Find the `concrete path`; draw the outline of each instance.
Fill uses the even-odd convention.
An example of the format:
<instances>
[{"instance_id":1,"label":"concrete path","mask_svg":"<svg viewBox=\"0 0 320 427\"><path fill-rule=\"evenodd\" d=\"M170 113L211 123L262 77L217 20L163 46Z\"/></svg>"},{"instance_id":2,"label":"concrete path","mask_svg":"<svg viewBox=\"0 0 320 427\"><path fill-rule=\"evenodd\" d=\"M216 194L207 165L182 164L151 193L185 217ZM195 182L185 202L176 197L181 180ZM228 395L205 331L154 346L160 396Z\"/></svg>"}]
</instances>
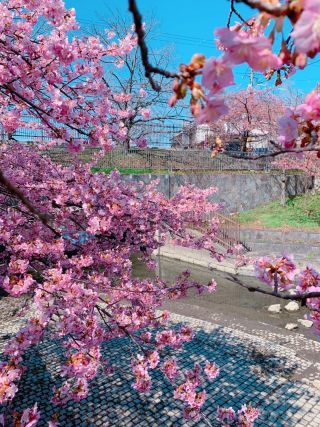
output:
<instances>
[{"instance_id":1,"label":"concrete path","mask_svg":"<svg viewBox=\"0 0 320 427\"><path fill-rule=\"evenodd\" d=\"M208 251L204 250L199 250L187 248L171 244L166 244L156 253L166 258L189 263L195 265L232 274L237 274L247 276L254 276L254 269L252 265L248 265L243 267L236 267L234 257L228 257L220 263L211 257ZM312 266L320 271L320 262L317 257L307 256L304 254L295 254L294 259L299 267L302 268L311 263ZM266 253L259 251L246 252L247 256L253 259L260 256L266 255L270 255L270 253ZM283 254L274 252L271 255L281 256Z\"/></svg>"}]
</instances>

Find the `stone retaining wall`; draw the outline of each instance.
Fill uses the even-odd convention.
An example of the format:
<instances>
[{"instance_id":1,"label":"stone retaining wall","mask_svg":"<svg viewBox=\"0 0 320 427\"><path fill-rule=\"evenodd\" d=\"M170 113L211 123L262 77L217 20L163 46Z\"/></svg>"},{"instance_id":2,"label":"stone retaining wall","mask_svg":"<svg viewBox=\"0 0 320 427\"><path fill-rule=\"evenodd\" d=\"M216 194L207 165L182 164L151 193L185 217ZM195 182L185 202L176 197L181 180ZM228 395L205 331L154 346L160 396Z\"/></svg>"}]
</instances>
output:
<instances>
[{"instance_id":1,"label":"stone retaining wall","mask_svg":"<svg viewBox=\"0 0 320 427\"><path fill-rule=\"evenodd\" d=\"M123 176L126 181L130 181L137 182L142 181L147 184L154 180L158 180L158 190L164 193L166 196L171 197L178 191L181 186L191 184L203 189L213 186L218 187L219 191L211 198L215 202L223 204L225 212L231 213L254 208L272 201L280 199L281 193L281 175L269 173L248 173L244 174L230 173L205 173L201 174L159 174L125 175ZM304 177L303 175L290 175L286 177L286 190L287 196L301 194L305 192L307 188L312 188L312 179Z\"/></svg>"},{"instance_id":2,"label":"stone retaining wall","mask_svg":"<svg viewBox=\"0 0 320 427\"><path fill-rule=\"evenodd\" d=\"M263 230L243 228L241 226L240 239L253 251L262 254L279 254L288 253L297 255L301 258L305 258L308 261L319 264L320 250L320 234L318 230L312 231L286 230Z\"/></svg>"}]
</instances>

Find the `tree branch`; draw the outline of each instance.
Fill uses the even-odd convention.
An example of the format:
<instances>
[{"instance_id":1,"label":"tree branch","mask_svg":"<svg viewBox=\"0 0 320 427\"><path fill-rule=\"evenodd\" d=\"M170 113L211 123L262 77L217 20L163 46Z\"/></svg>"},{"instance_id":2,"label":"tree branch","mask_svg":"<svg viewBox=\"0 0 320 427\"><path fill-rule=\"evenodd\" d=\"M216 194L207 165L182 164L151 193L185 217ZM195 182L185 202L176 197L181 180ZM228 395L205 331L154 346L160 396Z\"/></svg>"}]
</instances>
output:
<instances>
[{"instance_id":1,"label":"tree branch","mask_svg":"<svg viewBox=\"0 0 320 427\"><path fill-rule=\"evenodd\" d=\"M269 153L260 154L255 156L250 156L240 157L242 156L232 154L232 152L225 152L225 154L229 157L235 158L243 160L257 160L263 158L275 157L282 154L293 153L314 152L320 152L320 147L318 148L317 148L313 146L312 147L308 147L300 148L289 149L271 152Z\"/></svg>"},{"instance_id":2,"label":"tree branch","mask_svg":"<svg viewBox=\"0 0 320 427\"><path fill-rule=\"evenodd\" d=\"M320 296L320 292L312 292L305 294L288 295L279 293L278 290L272 291L270 291L254 286L247 285L244 283L237 277L233 275L230 275L231 277L226 276L225 278L229 281L233 282L246 289L250 292L256 292L286 300L299 301L305 301L306 299L313 298L319 298Z\"/></svg>"},{"instance_id":3,"label":"tree branch","mask_svg":"<svg viewBox=\"0 0 320 427\"><path fill-rule=\"evenodd\" d=\"M145 42L145 32L143 26L142 17L140 13L135 0L129 0L129 10L132 14L135 27L135 31L137 35L138 41L138 45L140 49L141 54L141 58L145 71L145 75L148 79L152 88L158 92L162 89L157 82L153 79L152 74L158 74L163 76L167 78L179 78L179 74L170 72L164 69L151 65L149 61L149 51L147 46Z\"/></svg>"},{"instance_id":4,"label":"tree branch","mask_svg":"<svg viewBox=\"0 0 320 427\"><path fill-rule=\"evenodd\" d=\"M229 28L230 28L232 15L235 14L245 25L250 26L250 25L240 14L236 9L234 5L235 1L236 0L230 0L230 9L228 17L227 26Z\"/></svg>"},{"instance_id":5,"label":"tree branch","mask_svg":"<svg viewBox=\"0 0 320 427\"><path fill-rule=\"evenodd\" d=\"M44 225L52 231L57 237L61 237L61 234L57 231L49 224L49 220L48 216L42 213L37 210L26 196L17 188L6 178L1 170L0 171L0 184L1 184L7 189L9 193L18 198L25 207L41 221L43 225Z\"/></svg>"}]
</instances>

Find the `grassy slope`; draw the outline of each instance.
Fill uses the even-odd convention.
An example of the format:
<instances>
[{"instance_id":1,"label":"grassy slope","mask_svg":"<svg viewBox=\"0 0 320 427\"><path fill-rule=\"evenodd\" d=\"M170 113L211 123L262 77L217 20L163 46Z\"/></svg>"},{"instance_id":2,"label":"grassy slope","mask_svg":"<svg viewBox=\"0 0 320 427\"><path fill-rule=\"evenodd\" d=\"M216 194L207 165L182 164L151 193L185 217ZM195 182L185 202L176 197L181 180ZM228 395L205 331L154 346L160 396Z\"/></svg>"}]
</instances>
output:
<instances>
[{"instance_id":1,"label":"grassy slope","mask_svg":"<svg viewBox=\"0 0 320 427\"><path fill-rule=\"evenodd\" d=\"M111 172L113 170L117 170L122 174L144 174L153 173L153 171L154 170L145 168L143 169L138 169L124 168L118 167L120 168L92 168L92 172L102 172L107 174Z\"/></svg>"},{"instance_id":2,"label":"grassy slope","mask_svg":"<svg viewBox=\"0 0 320 427\"><path fill-rule=\"evenodd\" d=\"M269 228L283 228L283 227L315 229L320 227L320 195L303 195L287 201L286 206L281 207L279 200L257 208L239 213L239 218L241 223L249 226L253 226Z\"/></svg>"}]
</instances>

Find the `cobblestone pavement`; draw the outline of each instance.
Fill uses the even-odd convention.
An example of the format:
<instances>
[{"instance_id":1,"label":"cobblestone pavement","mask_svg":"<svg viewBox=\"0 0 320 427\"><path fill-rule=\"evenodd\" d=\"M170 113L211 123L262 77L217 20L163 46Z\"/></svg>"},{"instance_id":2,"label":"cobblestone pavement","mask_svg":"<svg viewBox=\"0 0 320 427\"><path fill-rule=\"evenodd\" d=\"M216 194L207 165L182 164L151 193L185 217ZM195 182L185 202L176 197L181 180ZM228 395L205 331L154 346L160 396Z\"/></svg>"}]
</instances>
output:
<instances>
[{"instance_id":1,"label":"cobblestone pavement","mask_svg":"<svg viewBox=\"0 0 320 427\"><path fill-rule=\"evenodd\" d=\"M310 427L320 427L320 363L298 356L293 345L275 343L270 336L257 336L243 331L235 325L231 328L179 315L172 315L173 324L186 322L192 325L196 331L196 338L182 349L174 352L182 368L192 367L195 361L208 359L217 363L221 369L220 379L206 384L208 399L204 407L204 413L215 426L215 413L217 405L240 407L241 403L250 402L262 411L257 427L301 426ZM127 339L119 339L105 346L104 351L106 358L117 361L125 367L123 374L102 375L94 380L88 398L78 403L71 403L61 408L50 403L53 383L59 383L59 365L62 359L62 352L58 342L48 338L36 349L29 352L26 364L29 368L23 377L17 397L13 403L15 407L21 410L38 402L42 417L39 426L46 426L48 421L54 414L58 414L60 425L68 427L120 426L126 427L135 426L205 426L204 422L188 423L182 419L179 403L172 399L172 388L160 373L153 372L154 383L151 392L146 395L138 394L131 386L132 381L126 374L130 353ZM11 322L2 318L0 334L0 351L6 341L18 328L23 320ZM320 343L302 337L298 343L299 347L311 345L313 353L320 355Z\"/></svg>"}]
</instances>

